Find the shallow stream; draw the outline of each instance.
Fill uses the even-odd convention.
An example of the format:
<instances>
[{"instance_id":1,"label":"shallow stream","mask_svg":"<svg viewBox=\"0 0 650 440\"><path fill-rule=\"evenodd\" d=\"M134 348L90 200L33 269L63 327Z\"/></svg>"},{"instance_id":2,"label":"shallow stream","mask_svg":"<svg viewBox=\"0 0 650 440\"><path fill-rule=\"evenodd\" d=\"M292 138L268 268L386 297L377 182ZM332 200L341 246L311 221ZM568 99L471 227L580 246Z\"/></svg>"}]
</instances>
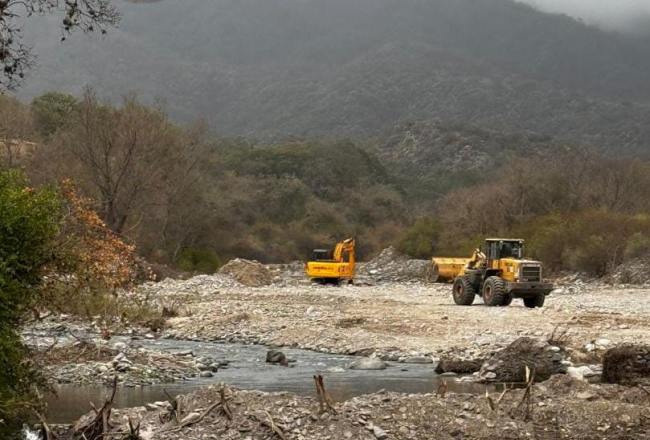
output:
<instances>
[{"instance_id":1,"label":"shallow stream","mask_svg":"<svg viewBox=\"0 0 650 440\"><path fill-rule=\"evenodd\" d=\"M166 400L164 389L172 396L187 393L206 385L222 382L238 388L272 392L287 391L300 395L316 395L312 375L321 373L324 377L326 388L336 402L356 396L384 390L408 393L427 393L435 390L441 378L435 373L433 364L418 364L390 363L386 370L367 371L351 370L346 367L356 358L352 356L328 354L296 349L282 349L288 358L295 361L288 367L267 364L265 360L268 348L264 346L169 340L143 340L138 342L145 347L171 353L190 350L197 356L205 356L215 359L230 361L228 367L217 372L210 378L193 378L180 382L142 387L119 387L114 404L116 408L140 406L152 402ZM90 400L99 407L109 389L102 386L61 385L57 389L57 395L48 396L48 420L52 423L70 423L89 411ZM448 384L449 391L471 393L484 392L486 386L473 383L460 383L449 379Z\"/></svg>"}]
</instances>

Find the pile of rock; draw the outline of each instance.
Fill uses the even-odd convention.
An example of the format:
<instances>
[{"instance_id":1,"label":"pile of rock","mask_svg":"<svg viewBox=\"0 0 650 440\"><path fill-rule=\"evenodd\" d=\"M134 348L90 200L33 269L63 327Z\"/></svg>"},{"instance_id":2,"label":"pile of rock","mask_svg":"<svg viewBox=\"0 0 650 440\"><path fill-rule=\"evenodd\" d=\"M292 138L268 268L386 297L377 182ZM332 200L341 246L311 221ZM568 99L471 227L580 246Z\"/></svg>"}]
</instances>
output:
<instances>
[{"instance_id":1,"label":"pile of rock","mask_svg":"<svg viewBox=\"0 0 650 440\"><path fill-rule=\"evenodd\" d=\"M284 264L269 264L265 266L271 274L273 280L273 284L280 285L286 285L309 284L309 281L305 273L305 262L296 260L290 263Z\"/></svg>"},{"instance_id":2,"label":"pile of rock","mask_svg":"<svg viewBox=\"0 0 650 440\"><path fill-rule=\"evenodd\" d=\"M219 274L230 276L239 283L248 287L261 287L270 285L273 281L273 277L270 271L263 265L257 261L242 259L237 258L229 262L219 270Z\"/></svg>"},{"instance_id":3,"label":"pile of rock","mask_svg":"<svg viewBox=\"0 0 650 440\"><path fill-rule=\"evenodd\" d=\"M427 260L410 259L406 256L398 252L393 246L385 249L375 258L364 264L360 264L358 272L361 277L366 277L370 280L376 282L399 282L412 281L425 282L427 279L428 269L430 268L431 262Z\"/></svg>"},{"instance_id":4,"label":"pile of rock","mask_svg":"<svg viewBox=\"0 0 650 440\"><path fill-rule=\"evenodd\" d=\"M636 385L642 383L650 384L650 345L638 345L626 344L607 350L603 359L603 381L610 383L616 383L628 385Z\"/></svg>"},{"instance_id":5,"label":"pile of rock","mask_svg":"<svg viewBox=\"0 0 650 440\"><path fill-rule=\"evenodd\" d=\"M86 385L103 384L110 384L116 375L120 384L128 386L137 386L161 383L168 383L193 377L212 377L219 369L227 367L228 362L218 360L208 357L195 357L191 351L183 351L175 353L159 352L121 342L117 342L110 347L103 346L99 347L103 356L96 356L86 351L77 353L72 345L66 348L71 354L68 359L59 357L53 359L46 368L46 375L57 383Z\"/></svg>"},{"instance_id":6,"label":"pile of rock","mask_svg":"<svg viewBox=\"0 0 650 440\"><path fill-rule=\"evenodd\" d=\"M482 365L479 374L481 380L489 382L526 382L526 366L534 376L536 381L543 381L549 379L553 374L564 373L569 363L565 361L565 354L562 348L548 344L546 341L525 337L520 337L504 349L497 352Z\"/></svg>"},{"instance_id":7,"label":"pile of rock","mask_svg":"<svg viewBox=\"0 0 650 440\"><path fill-rule=\"evenodd\" d=\"M219 274L201 275L195 276L186 280L179 280L168 278L158 282L150 282L142 284L139 288L140 293L152 295L164 295L189 294L210 295L215 293L222 289L226 288L241 287L241 284L229 275Z\"/></svg>"}]
</instances>

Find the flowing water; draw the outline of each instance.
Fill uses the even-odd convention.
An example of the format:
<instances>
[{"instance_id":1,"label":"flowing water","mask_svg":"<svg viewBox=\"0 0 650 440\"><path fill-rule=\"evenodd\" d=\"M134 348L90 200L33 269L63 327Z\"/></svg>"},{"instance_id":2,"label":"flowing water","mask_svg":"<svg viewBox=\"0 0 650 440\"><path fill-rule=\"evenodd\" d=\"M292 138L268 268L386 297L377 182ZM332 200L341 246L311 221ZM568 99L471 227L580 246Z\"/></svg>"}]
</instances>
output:
<instances>
[{"instance_id":1,"label":"flowing water","mask_svg":"<svg viewBox=\"0 0 650 440\"><path fill-rule=\"evenodd\" d=\"M187 393L206 385L223 382L237 388L267 391L287 391L300 395L315 395L313 374L324 375L326 388L336 402L356 396L376 392L382 389L407 393L427 393L436 390L441 377L435 374L433 364L417 364L389 363L388 369L373 371L350 370L346 367L356 358L352 356L327 354L297 349L282 349L288 358L295 361L288 367L267 364L265 360L268 348L264 346L167 340L149 341L140 341L144 346L162 351L173 352L191 350L197 356L205 356L230 362L227 369L221 369L211 378L195 378L180 382L142 387L119 387L114 403L117 408L139 406L152 402L166 400L165 390L171 395ZM48 397L48 420L53 423L70 423L88 411L90 400L99 407L109 389L101 386L60 385L57 389L57 394ZM457 382L448 380L449 391L472 393L484 392L484 385Z\"/></svg>"}]
</instances>

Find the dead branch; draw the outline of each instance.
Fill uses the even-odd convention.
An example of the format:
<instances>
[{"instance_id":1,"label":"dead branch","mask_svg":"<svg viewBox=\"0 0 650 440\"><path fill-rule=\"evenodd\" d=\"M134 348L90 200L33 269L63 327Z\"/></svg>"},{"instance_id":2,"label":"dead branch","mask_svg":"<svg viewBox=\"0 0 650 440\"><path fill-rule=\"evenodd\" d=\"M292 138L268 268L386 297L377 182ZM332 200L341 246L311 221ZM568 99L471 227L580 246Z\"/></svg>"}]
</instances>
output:
<instances>
[{"instance_id":1,"label":"dead branch","mask_svg":"<svg viewBox=\"0 0 650 440\"><path fill-rule=\"evenodd\" d=\"M111 428L110 423L110 418L114 399L116 394L118 377L114 376L112 390L110 397L107 398L101 408L97 410L94 405L90 404L95 413L95 416L89 419L80 419L75 425L73 432L78 435L87 440L98 440L102 439L108 435Z\"/></svg>"},{"instance_id":2,"label":"dead branch","mask_svg":"<svg viewBox=\"0 0 650 440\"><path fill-rule=\"evenodd\" d=\"M132 419L129 415L128 420L128 424L129 432L125 434L122 438L122 440L141 440L140 431L140 421L138 421L137 425L134 426L133 423Z\"/></svg>"},{"instance_id":3,"label":"dead branch","mask_svg":"<svg viewBox=\"0 0 650 440\"><path fill-rule=\"evenodd\" d=\"M527 365L526 368L526 387L524 393L520 402L516 408L518 412L524 403L526 406L524 414L524 420L527 421L529 420L532 414L532 396L533 388L535 377L535 372L534 368L531 373L531 371Z\"/></svg>"},{"instance_id":4,"label":"dead branch","mask_svg":"<svg viewBox=\"0 0 650 440\"><path fill-rule=\"evenodd\" d=\"M216 408L221 405L221 402L216 402L211 405L202 413L197 417L184 421L177 427L167 432L177 432L181 431L185 427L193 425L201 421L211 412Z\"/></svg>"},{"instance_id":5,"label":"dead branch","mask_svg":"<svg viewBox=\"0 0 650 440\"><path fill-rule=\"evenodd\" d=\"M262 421L262 424L267 427L282 440L287 440L285 435L283 431L276 425L272 417L268 411L264 411L267 417L267 421Z\"/></svg>"},{"instance_id":6,"label":"dead branch","mask_svg":"<svg viewBox=\"0 0 650 440\"><path fill-rule=\"evenodd\" d=\"M225 388L222 387L219 391L220 397L220 403L222 407L222 411L224 415L229 419L227 420L232 420L233 418L232 412L229 406L228 401L225 396Z\"/></svg>"},{"instance_id":7,"label":"dead branch","mask_svg":"<svg viewBox=\"0 0 650 440\"><path fill-rule=\"evenodd\" d=\"M322 375L314 375L313 377L315 382L316 390L320 408L320 412L330 411L336 415L336 410L334 407L334 403L329 394L326 390L324 384L324 380Z\"/></svg>"},{"instance_id":8,"label":"dead branch","mask_svg":"<svg viewBox=\"0 0 650 440\"><path fill-rule=\"evenodd\" d=\"M167 397L169 403L171 407L166 415L160 414L159 417L161 423L166 423L171 421L175 421L177 425L180 423L181 415L181 405L179 400L170 396L166 389L163 389L163 391Z\"/></svg>"},{"instance_id":9,"label":"dead branch","mask_svg":"<svg viewBox=\"0 0 650 440\"><path fill-rule=\"evenodd\" d=\"M485 394L488 405L492 411L498 413L501 401L502 401L506 394L509 390L506 385L503 391L497 399L496 401L493 400L490 395L487 388L486 387L486 392Z\"/></svg>"},{"instance_id":10,"label":"dead branch","mask_svg":"<svg viewBox=\"0 0 650 440\"><path fill-rule=\"evenodd\" d=\"M440 382L436 391L436 396L443 398L444 398L448 389L448 384L446 380L442 379Z\"/></svg>"},{"instance_id":11,"label":"dead branch","mask_svg":"<svg viewBox=\"0 0 650 440\"><path fill-rule=\"evenodd\" d=\"M33 411L39 420L41 424L40 437L44 440L56 440L57 436L52 432L50 427L45 418L38 411L34 410Z\"/></svg>"}]
</instances>

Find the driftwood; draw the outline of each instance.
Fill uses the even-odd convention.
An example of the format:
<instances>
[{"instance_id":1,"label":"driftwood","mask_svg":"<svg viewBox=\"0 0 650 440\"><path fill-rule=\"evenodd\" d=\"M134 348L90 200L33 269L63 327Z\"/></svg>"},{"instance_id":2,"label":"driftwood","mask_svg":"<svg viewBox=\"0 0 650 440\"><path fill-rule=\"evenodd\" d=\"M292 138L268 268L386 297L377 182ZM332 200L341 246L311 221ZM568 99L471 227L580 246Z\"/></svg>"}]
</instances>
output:
<instances>
[{"instance_id":1,"label":"driftwood","mask_svg":"<svg viewBox=\"0 0 650 440\"><path fill-rule=\"evenodd\" d=\"M179 399L172 399L166 391L165 392L170 400L172 408L165 418L169 420L163 421L161 417L161 422L171 421L175 420L178 426L168 430L168 432L177 432L188 426L190 426L200 422L215 409L220 407L222 414L230 420L234 418L228 402L230 399L226 397L224 387L219 390L220 400L212 404L200 414L194 413L189 415L181 420L181 410L180 412L181 403Z\"/></svg>"},{"instance_id":2,"label":"driftwood","mask_svg":"<svg viewBox=\"0 0 650 440\"><path fill-rule=\"evenodd\" d=\"M216 402L211 405L201 414L194 417L189 418L189 415L186 419L182 420L179 426L166 432L179 432L184 428L195 424L201 421L211 412L216 408L221 405L221 402Z\"/></svg>"},{"instance_id":3,"label":"driftwood","mask_svg":"<svg viewBox=\"0 0 650 440\"><path fill-rule=\"evenodd\" d=\"M233 415L228 403L228 400L225 395L225 388L222 387L219 391L220 397L220 401L222 413L231 421L233 420Z\"/></svg>"},{"instance_id":4,"label":"driftwood","mask_svg":"<svg viewBox=\"0 0 650 440\"><path fill-rule=\"evenodd\" d=\"M280 427L278 427L274 420L268 411L264 411L266 415L268 420L260 422L263 423L261 424L267 427L276 435L282 440L286 440L286 437L284 433Z\"/></svg>"},{"instance_id":5,"label":"driftwood","mask_svg":"<svg viewBox=\"0 0 650 440\"><path fill-rule=\"evenodd\" d=\"M447 381L443 379L444 380L441 380L437 388L436 395L437 396L443 398L444 398L448 389L448 385Z\"/></svg>"},{"instance_id":6,"label":"driftwood","mask_svg":"<svg viewBox=\"0 0 650 440\"><path fill-rule=\"evenodd\" d=\"M487 388L486 389L486 394L485 392L486 399L491 410L492 411L498 413L500 404L503 399L509 390L506 385L503 391L500 395L496 400L496 401L492 399Z\"/></svg>"},{"instance_id":7,"label":"driftwood","mask_svg":"<svg viewBox=\"0 0 650 440\"><path fill-rule=\"evenodd\" d=\"M532 397L533 389L535 378L535 371L533 368L532 372L527 365L525 368L526 376L526 387L523 395L521 400L516 409L516 411L519 411L521 407L525 405L524 414L524 420L529 421L532 414Z\"/></svg>"},{"instance_id":8,"label":"driftwood","mask_svg":"<svg viewBox=\"0 0 650 440\"><path fill-rule=\"evenodd\" d=\"M124 434L121 440L141 440L140 431L140 422L137 423L137 425L134 425L132 420L130 416L128 419L128 424L129 432Z\"/></svg>"},{"instance_id":9,"label":"driftwood","mask_svg":"<svg viewBox=\"0 0 650 440\"><path fill-rule=\"evenodd\" d=\"M334 407L334 403L329 394L326 390L324 385L324 381L322 375L313 376L316 388L316 391L320 407L320 412L330 411L336 415L336 410Z\"/></svg>"},{"instance_id":10,"label":"driftwood","mask_svg":"<svg viewBox=\"0 0 650 440\"><path fill-rule=\"evenodd\" d=\"M76 423L73 432L75 434L86 440L101 440L110 435L110 428L111 430L110 419L113 402L116 394L117 386L117 376L115 376L113 380L113 385L111 395L105 401L101 408L98 411L91 402L91 406L95 412L95 416L91 418L81 419Z\"/></svg>"},{"instance_id":11,"label":"driftwood","mask_svg":"<svg viewBox=\"0 0 650 440\"><path fill-rule=\"evenodd\" d=\"M174 421L178 424L180 423L181 403L179 400L170 396L166 389L163 389L163 391L167 397L170 407L167 413L163 414L159 414L159 418L161 423L165 423L169 422Z\"/></svg>"},{"instance_id":12,"label":"driftwood","mask_svg":"<svg viewBox=\"0 0 650 440\"><path fill-rule=\"evenodd\" d=\"M52 432L50 427L45 418L38 411L34 410L35 415L39 420L41 424L40 434L40 438L44 440L56 440L57 436Z\"/></svg>"}]
</instances>

